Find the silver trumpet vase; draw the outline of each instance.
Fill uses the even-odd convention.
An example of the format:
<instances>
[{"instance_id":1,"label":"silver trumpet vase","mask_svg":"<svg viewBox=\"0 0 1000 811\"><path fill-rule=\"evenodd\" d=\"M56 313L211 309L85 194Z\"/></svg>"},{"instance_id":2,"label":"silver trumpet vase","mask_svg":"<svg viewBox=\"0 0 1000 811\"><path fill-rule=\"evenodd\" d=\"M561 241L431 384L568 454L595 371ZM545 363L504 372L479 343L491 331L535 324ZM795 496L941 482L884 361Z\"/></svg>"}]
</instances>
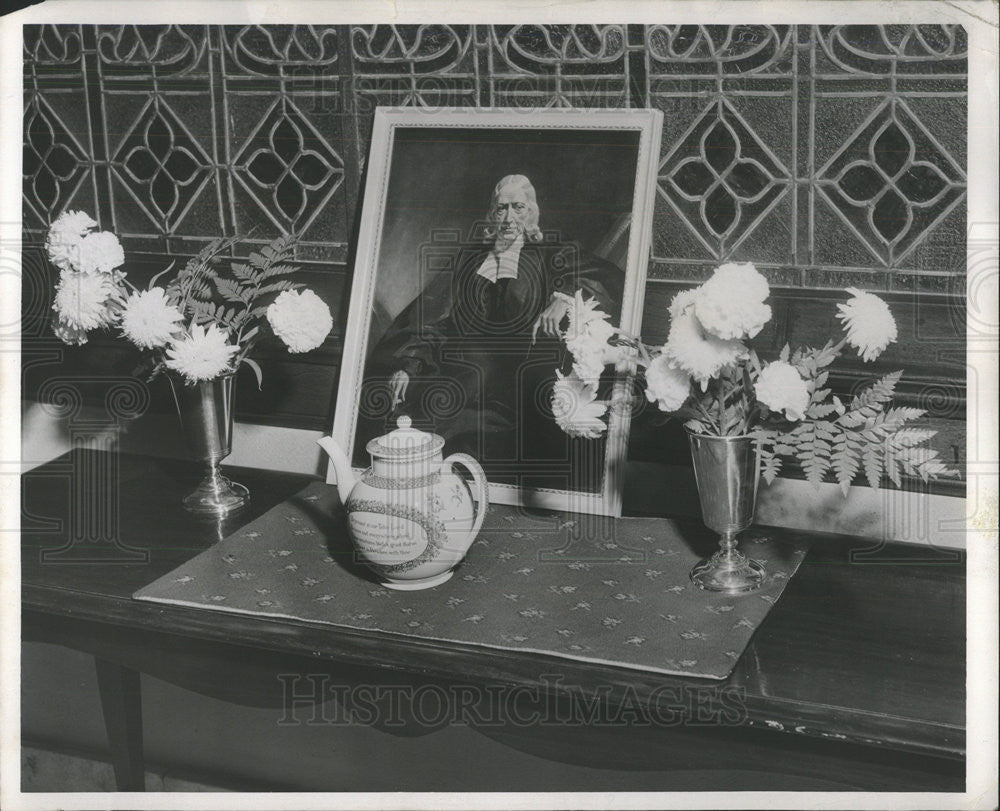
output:
<instances>
[{"instance_id":1,"label":"silver trumpet vase","mask_svg":"<svg viewBox=\"0 0 1000 811\"><path fill-rule=\"evenodd\" d=\"M706 526L720 534L719 551L695 566L689 575L694 584L705 590L735 594L751 591L761 586L765 579L766 573L763 565L749 558L738 549L737 534L751 525L755 511L760 465L760 445L750 436L720 437L689 433L689 441L703 519Z\"/></svg>"},{"instance_id":2,"label":"silver trumpet vase","mask_svg":"<svg viewBox=\"0 0 1000 811\"><path fill-rule=\"evenodd\" d=\"M186 443L192 458L206 464L206 475L196 489L182 500L184 508L192 513L209 516L223 516L244 506L249 500L249 492L246 487L230 480L222 474L218 464L231 453L234 399L234 373L191 385L175 375L168 375Z\"/></svg>"}]
</instances>

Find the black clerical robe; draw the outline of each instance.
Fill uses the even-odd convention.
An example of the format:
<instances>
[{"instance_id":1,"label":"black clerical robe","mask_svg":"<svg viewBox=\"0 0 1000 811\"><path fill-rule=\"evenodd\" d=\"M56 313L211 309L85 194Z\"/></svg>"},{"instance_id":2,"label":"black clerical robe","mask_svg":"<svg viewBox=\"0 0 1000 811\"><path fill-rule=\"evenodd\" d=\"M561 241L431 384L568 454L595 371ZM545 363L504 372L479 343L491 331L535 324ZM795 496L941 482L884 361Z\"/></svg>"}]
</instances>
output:
<instances>
[{"instance_id":1,"label":"black clerical robe","mask_svg":"<svg viewBox=\"0 0 1000 811\"><path fill-rule=\"evenodd\" d=\"M556 291L572 296L578 288L597 299L616 325L620 313L624 275L615 265L567 244L527 243L521 247L516 278L488 279L477 273L492 250L480 246L456 246L443 263L438 255L436 265L445 267L395 319L369 355L364 379L369 392L363 393L356 448L363 449L367 440L392 427L397 416L408 414L416 426L443 435L447 452L465 451L481 461L491 481L581 490L569 469L573 444L554 422L549 405L556 368L568 366L565 349L558 339L540 334L532 343L533 325ZM390 411L385 395L390 376L399 369L407 372L410 379L405 401ZM603 455L603 441L589 443L588 456Z\"/></svg>"}]
</instances>

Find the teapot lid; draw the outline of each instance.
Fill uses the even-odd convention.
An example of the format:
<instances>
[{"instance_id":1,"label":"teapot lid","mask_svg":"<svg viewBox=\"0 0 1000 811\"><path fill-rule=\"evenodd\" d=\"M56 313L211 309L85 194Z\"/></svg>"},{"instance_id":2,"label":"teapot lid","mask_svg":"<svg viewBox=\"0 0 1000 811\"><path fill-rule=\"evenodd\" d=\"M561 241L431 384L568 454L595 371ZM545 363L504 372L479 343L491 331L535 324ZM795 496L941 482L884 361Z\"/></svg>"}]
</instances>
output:
<instances>
[{"instance_id":1,"label":"teapot lid","mask_svg":"<svg viewBox=\"0 0 1000 811\"><path fill-rule=\"evenodd\" d=\"M443 447L444 439L438 435L422 431L412 427L411 417L403 415L397 419L397 428L384 435L371 440L366 445L367 452L375 457L391 457L401 459L412 457L421 457L435 453Z\"/></svg>"}]
</instances>

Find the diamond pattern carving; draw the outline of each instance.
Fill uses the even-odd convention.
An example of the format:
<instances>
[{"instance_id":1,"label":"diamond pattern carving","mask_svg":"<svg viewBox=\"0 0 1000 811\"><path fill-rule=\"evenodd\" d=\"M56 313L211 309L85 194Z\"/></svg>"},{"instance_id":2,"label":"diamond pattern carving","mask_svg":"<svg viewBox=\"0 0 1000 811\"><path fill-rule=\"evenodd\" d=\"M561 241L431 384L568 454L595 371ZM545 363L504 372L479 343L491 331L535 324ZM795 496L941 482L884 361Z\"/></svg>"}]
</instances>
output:
<instances>
[{"instance_id":1,"label":"diamond pattern carving","mask_svg":"<svg viewBox=\"0 0 1000 811\"><path fill-rule=\"evenodd\" d=\"M119 148L112 162L117 174L154 222L166 232L170 232L202 189L209 174L211 161L164 100L154 97Z\"/></svg>"},{"instance_id":2,"label":"diamond pattern carving","mask_svg":"<svg viewBox=\"0 0 1000 811\"><path fill-rule=\"evenodd\" d=\"M836 211L858 237L884 265L892 266L904 257L927 231L945 216L965 194L965 175L902 101L889 101L870 118L818 174L818 186Z\"/></svg>"},{"instance_id":3,"label":"diamond pattern carving","mask_svg":"<svg viewBox=\"0 0 1000 811\"><path fill-rule=\"evenodd\" d=\"M708 108L671 153L660 163L659 191L715 257L722 258L730 253L786 191L789 183L788 173L749 127L729 105L721 102Z\"/></svg>"},{"instance_id":4,"label":"diamond pattern carving","mask_svg":"<svg viewBox=\"0 0 1000 811\"><path fill-rule=\"evenodd\" d=\"M24 196L43 222L48 222L55 218L70 199L86 171L86 156L56 115L40 96L35 95L24 113L23 167L22 171Z\"/></svg>"},{"instance_id":5,"label":"diamond pattern carving","mask_svg":"<svg viewBox=\"0 0 1000 811\"><path fill-rule=\"evenodd\" d=\"M960 271L935 245L958 243L963 232L969 35L958 24L819 25L717 24L709 18L676 23L617 23L612 20L570 24L446 24L430 20L416 24L264 25L32 25L22 32L25 88L24 183L25 228L34 235L67 205L101 205L137 243L183 253L211 233L298 231L304 257L341 264L346 260L348 223L355 210L372 109L379 104L534 109L550 107L657 107L665 113L653 260L660 275L699 277L712 264L734 255L764 264L787 284L824 287L866 272L866 284L891 290L918 282L931 290ZM120 148L103 135L128 130Z\"/></svg>"},{"instance_id":6,"label":"diamond pattern carving","mask_svg":"<svg viewBox=\"0 0 1000 811\"><path fill-rule=\"evenodd\" d=\"M343 161L337 153L288 99L284 98L275 103L243 146L234 162L234 173L262 208L280 227L299 232L307 228L324 204L343 181Z\"/></svg>"}]
</instances>

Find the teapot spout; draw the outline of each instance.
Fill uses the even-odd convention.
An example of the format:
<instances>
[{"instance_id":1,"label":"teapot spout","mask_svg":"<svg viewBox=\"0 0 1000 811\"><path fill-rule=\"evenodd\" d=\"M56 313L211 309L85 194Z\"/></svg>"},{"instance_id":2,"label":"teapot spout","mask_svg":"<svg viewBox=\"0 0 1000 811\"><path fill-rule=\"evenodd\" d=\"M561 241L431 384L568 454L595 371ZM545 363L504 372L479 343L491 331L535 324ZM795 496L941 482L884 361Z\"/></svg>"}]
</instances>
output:
<instances>
[{"instance_id":1,"label":"teapot spout","mask_svg":"<svg viewBox=\"0 0 1000 811\"><path fill-rule=\"evenodd\" d=\"M341 503L345 505L357 481L349 460L344 452L336 442L329 435L316 440L328 455L335 470L336 474L338 492Z\"/></svg>"}]
</instances>

